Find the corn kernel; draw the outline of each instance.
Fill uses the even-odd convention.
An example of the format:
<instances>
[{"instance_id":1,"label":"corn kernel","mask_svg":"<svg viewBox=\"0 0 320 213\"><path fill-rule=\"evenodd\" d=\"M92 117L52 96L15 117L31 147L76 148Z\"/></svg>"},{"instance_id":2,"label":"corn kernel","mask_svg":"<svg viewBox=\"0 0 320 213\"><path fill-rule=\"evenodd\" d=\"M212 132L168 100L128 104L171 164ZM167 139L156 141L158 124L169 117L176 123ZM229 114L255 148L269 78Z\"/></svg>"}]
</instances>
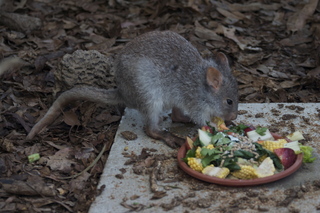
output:
<instances>
[{"instance_id":1,"label":"corn kernel","mask_svg":"<svg viewBox=\"0 0 320 213\"><path fill-rule=\"evenodd\" d=\"M231 173L234 176L240 179L253 179L258 177L256 171L252 166L240 165L241 169L239 170L237 170Z\"/></svg>"},{"instance_id":2,"label":"corn kernel","mask_svg":"<svg viewBox=\"0 0 320 213\"><path fill-rule=\"evenodd\" d=\"M200 159L204 157L202 156L201 153L202 148L201 147L197 147L195 155L196 158L200 158Z\"/></svg>"},{"instance_id":3,"label":"corn kernel","mask_svg":"<svg viewBox=\"0 0 320 213\"><path fill-rule=\"evenodd\" d=\"M269 156L265 154L265 155L259 157L258 162L260 163L264 161L264 160Z\"/></svg>"},{"instance_id":4,"label":"corn kernel","mask_svg":"<svg viewBox=\"0 0 320 213\"><path fill-rule=\"evenodd\" d=\"M210 165L206 167L202 170L202 172L203 174L215 177L221 178L225 178L229 175L230 171L228 168L224 167L220 168L222 167L214 167L214 165Z\"/></svg>"},{"instance_id":5,"label":"corn kernel","mask_svg":"<svg viewBox=\"0 0 320 213\"><path fill-rule=\"evenodd\" d=\"M203 169L202 162L201 164L201 159L197 158L187 158L187 161L190 168L196 171L201 172Z\"/></svg>"},{"instance_id":6,"label":"corn kernel","mask_svg":"<svg viewBox=\"0 0 320 213\"><path fill-rule=\"evenodd\" d=\"M273 152L275 149L282 148L284 147L284 143L285 144L288 142L284 139L279 139L276 141L264 141L260 143L264 148L269 150Z\"/></svg>"},{"instance_id":7,"label":"corn kernel","mask_svg":"<svg viewBox=\"0 0 320 213\"><path fill-rule=\"evenodd\" d=\"M210 144L205 147L208 149L214 149L214 145L212 144Z\"/></svg>"}]
</instances>

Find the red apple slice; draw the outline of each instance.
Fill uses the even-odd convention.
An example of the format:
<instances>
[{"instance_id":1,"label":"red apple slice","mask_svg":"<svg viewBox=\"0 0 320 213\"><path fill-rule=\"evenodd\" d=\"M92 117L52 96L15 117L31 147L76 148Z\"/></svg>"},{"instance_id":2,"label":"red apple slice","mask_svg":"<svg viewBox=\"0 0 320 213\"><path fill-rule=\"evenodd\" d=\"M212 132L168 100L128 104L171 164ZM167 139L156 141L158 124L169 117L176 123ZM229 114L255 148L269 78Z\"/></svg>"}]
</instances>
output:
<instances>
[{"instance_id":1,"label":"red apple slice","mask_svg":"<svg viewBox=\"0 0 320 213\"><path fill-rule=\"evenodd\" d=\"M274 152L279 158L280 159L282 164L283 164L285 170L287 169L294 164L297 158L297 156L293 150L289 148L278 148L280 149L275 149Z\"/></svg>"},{"instance_id":2,"label":"red apple slice","mask_svg":"<svg viewBox=\"0 0 320 213\"><path fill-rule=\"evenodd\" d=\"M246 133L252 131L254 131L256 128L254 126L250 126L244 129L245 134Z\"/></svg>"},{"instance_id":3,"label":"red apple slice","mask_svg":"<svg viewBox=\"0 0 320 213\"><path fill-rule=\"evenodd\" d=\"M189 150L193 148L194 147L193 143L194 143L192 139L188 137L186 139L187 143L186 141L187 150Z\"/></svg>"},{"instance_id":4,"label":"red apple slice","mask_svg":"<svg viewBox=\"0 0 320 213\"><path fill-rule=\"evenodd\" d=\"M211 127L209 126L202 126L201 130L211 133L213 133L213 131Z\"/></svg>"},{"instance_id":5,"label":"red apple slice","mask_svg":"<svg viewBox=\"0 0 320 213\"><path fill-rule=\"evenodd\" d=\"M281 135L277 133L270 132L272 136L273 136L275 140L281 139L285 139L288 143L289 142L293 141L288 138Z\"/></svg>"}]
</instances>

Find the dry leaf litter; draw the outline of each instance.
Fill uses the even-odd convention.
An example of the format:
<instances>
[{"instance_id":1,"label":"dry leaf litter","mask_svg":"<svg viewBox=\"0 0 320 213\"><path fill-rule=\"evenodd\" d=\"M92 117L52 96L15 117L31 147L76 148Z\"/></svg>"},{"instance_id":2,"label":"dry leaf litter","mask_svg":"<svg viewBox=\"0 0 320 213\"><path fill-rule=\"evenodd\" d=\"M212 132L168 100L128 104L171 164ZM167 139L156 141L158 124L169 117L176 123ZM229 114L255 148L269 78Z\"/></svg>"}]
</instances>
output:
<instances>
[{"instance_id":1,"label":"dry leaf litter","mask_svg":"<svg viewBox=\"0 0 320 213\"><path fill-rule=\"evenodd\" d=\"M143 0L134 2L118 0L98 1L43 0L17 1L2 0L0 8L0 73L1 77L0 124L0 211L8 212L87 212L94 199L104 188L96 188L121 117L122 109L80 102L64 110L60 117L33 141L25 141L26 135L37 121L47 110L60 92L80 84L86 84L109 88L115 87L111 70L113 57L129 40L145 32L153 30L171 30L179 33L192 42L204 56L218 50L228 55L239 84L240 102L262 103L275 102L320 102L319 86L320 78L320 5L318 0L300 1L296 0L262 1L186 0L147 1ZM198 181L188 176L168 162L174 160L175 151L169 156L154 154L154 150L142 150L141 154L133 156L125 155L133 166L135 172L148 173L150 177L150 186L154 194L154 199L160 199L166 195L166 190L158 186L156 180L172 181L171 187L179 187L179 181L189 181L195 191L209 187L216 198L226 200L225 206L216 206L217 212L236 212L247 208L263 212L268 211L268 206L287 206L289 212L297 212L292 202L298 199L307 198L320 189L319 181L282 192L275 198L269 195L259 195L253 190L226 188ZM210 200L196 200L194 192L190 192L161 205L163 210L171 210L178 205L190 207L190 211L211 206ZM137 211L147 208L142 204L132 205L126 201L132 197L123 200L121 204L130 210ZM40 160L33 163L28 162L27 156L39 152ZM294 119L291 115L280 115L274 109L273 116L282 116L283 120ZM246 196L236 198L237 191L244 191ZM122 137L135 138L134 134L126 132ZM102 149L104 154L95 161ZM95 76L90 78L84 71ZM122 170L117 178L127 171ZM320 210L320 202L316 209ZM160 171L165 169L169 172Z\"/></svg>"}]
</instances>

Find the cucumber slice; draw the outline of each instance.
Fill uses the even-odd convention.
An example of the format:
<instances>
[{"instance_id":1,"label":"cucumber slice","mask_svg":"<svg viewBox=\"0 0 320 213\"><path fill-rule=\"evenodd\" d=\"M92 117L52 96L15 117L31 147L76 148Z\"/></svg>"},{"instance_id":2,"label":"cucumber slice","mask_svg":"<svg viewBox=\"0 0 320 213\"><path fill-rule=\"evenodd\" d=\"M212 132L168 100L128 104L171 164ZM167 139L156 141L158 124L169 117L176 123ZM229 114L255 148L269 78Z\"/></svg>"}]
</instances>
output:
<instances>
[{"instance_id":1,"label":"cucumber slice","mask_svg":"<svg viewBox=\"0 0 320 213\"><path fill-rule=\"evenodd\" d=\"M205 146L209 145L211 141L211 137L208 132L204 131L200 129L198 129L198 131L199 139L203 146Z\"/></svg>"},{"instance_id":2,"label":"cucumber slice","mask_svg":"<svg viewBox=\"0 0 320 213\"><path fill-rule=\"evenodd\" d=\"M300 131L295 131L295 132L288 135L287 138L293 141L297 141L305 139Z\"/></svg>"},{"instance_id":3,"label":"cucumber slice","mask_svg":"<svg viewBox=\"0 0 320 213\"><path fill-rule=\"evenodd\" d=\"M247 136L255 142L259 140L265 141L266 140L271 140L271 141L275 140L273 136L271 134L269 130L266 130L265 135L263 135L263 136L259 134L254 130L252 131L247 132Z\"/></svg>"}]
</instances>

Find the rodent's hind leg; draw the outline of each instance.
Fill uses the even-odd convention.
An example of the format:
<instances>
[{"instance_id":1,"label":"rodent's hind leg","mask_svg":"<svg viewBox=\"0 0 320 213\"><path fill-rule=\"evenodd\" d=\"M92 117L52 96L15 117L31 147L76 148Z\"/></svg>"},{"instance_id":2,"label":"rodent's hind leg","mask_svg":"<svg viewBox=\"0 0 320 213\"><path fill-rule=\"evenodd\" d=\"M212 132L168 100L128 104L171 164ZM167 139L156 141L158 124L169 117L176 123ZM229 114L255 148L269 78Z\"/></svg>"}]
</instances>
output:
<instances>
[{"instance_id":1,"label":"rodent's hind leg","mask_svg":"<svg viewBox=\"0 0 320 213\"><path fill-rule=\"evenodd\" d=\"M182 112L179 108L175 107L172 108L171 118L172 122L176 122L187 123L191 122L191 121L190 117L189 117Z\"/></svg>"},{"instance_id":2,"label":"rodent's hind leg","mask_svg":"<svg viewBox=\"0 0 320 213\"><path fill-rule=\"evenodd\" d=\"M157 99L152 101L152 105L146 106L146 104L144 109L140 109L141 112L145 112L143 114L146 122L146 126L145 130L147 135L155 139L164 141L169 147L173 148L177 148L184 144L185 140L181 138L176 136L169 132L168 131L160 130L159 126L159 122L163 119L161 115L163 111L163 103L161 100Z\"/></svg>"}]
</instances>

